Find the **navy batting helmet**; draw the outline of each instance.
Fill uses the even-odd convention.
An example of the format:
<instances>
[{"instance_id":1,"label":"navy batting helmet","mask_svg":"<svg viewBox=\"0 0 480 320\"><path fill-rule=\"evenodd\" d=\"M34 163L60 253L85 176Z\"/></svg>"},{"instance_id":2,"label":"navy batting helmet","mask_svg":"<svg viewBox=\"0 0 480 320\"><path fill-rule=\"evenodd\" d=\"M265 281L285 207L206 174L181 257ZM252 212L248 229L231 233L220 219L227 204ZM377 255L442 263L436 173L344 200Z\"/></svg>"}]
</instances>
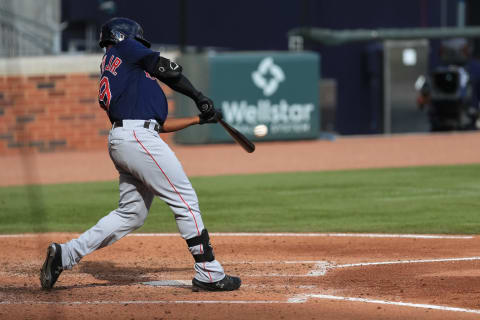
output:
<instances>
[{"instance_id":1,"label":"navy batting helmet","mask_svg":"<svg viewBox=\"0 0 480 320\"><path fill-rule=\"evenodd\" d=\"M99 44L101 48L108 46L110 44L114 45L122 41L127 38L131 38L136 40L140 42L150 49L151 43L143 38L143 30L141 26L136 22L130 19L126 18L117 17L111 19L102 25Z\"/></svg>"}]
</instances>

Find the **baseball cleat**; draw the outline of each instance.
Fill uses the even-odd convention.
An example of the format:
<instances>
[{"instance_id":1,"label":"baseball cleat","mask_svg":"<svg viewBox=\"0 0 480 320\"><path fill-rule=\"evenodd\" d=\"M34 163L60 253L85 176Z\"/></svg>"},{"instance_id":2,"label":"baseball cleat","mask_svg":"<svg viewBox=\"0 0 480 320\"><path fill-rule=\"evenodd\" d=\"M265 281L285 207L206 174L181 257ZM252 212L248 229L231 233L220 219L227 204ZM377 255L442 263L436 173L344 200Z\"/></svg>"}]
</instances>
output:
<instances>
[{"instance_id":1,"label":"baseball cleat","mask_svg":"<svg viewBox=\"0 0 480 320\"><path fill-rule=\"evenodd\" d=\"M237 290L241 285L241 278L232 276L226 275L223 279L216 282L209 283L203 282L193 278L192 283L192 290L196 292L203 290L204 291L230 291Z\"/></svg>"},{"instance_id":2,"label":"baseball cleat","mask_svg":"<svg viewBox=\"0 0 480 320\"><path fill-rule=\"evenodd\" d=\"M43 289L51 289L57 280L59 276L63 270L62 263L62 256L61 249L60 245L56 243L49 244L47 251L47 255L44 263L40 271L40 279L41 285Z\"/></svg>"}]
</instances>

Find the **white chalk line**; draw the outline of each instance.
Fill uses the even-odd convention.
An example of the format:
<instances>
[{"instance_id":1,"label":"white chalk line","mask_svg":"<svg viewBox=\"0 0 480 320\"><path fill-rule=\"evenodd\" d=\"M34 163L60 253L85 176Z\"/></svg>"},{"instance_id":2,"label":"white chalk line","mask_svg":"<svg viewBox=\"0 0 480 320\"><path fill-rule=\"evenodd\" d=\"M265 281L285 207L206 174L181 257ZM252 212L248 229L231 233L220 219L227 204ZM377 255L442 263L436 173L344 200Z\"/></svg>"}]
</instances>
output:
<instances>
[{"instance_id":1,"label":"white chalk line","mask_svg":"<svg viewBox=\"0 0 480 320\"><path fill-rule=\"evenodd\" d=\"M479 255L474 257L466 257L446 258L430 259L408 260L387 261L373 262L356 263L348 264L336 264L324 261L317 261L310 271L306 275L302 275L305 277L315 277L324 276L329 270L336 269L355 267L363 267L383 265L408 264L432 263L451 262L474 261L480 260ZM298 263L308 263L304 261Z\"/></svg>"},{"instance_id":2,"label":"white chalk line","mask_svg":"<svg viewBox=\"0 0 480 320\"><path fill-rule=\"evenodd\" d=\"M421 304L383 300L370 299L351 297L347 297L319 294L302 294L283 300L171 300L138 300L116 301L0 301L0 305L67 305L131 305L162 304L301 304L306 303L312 299L318 299L368 303L406 307L458 312L480 314L480 310L446 306L426 304Z\"/></svg>"},{"instance_id":3,"label":"white chalk line","mask_svg":"<svg viewBox=\"0 0 480 320\"><path fill-rule=\"evenodd\" d=\"M278 300L171 300L173 301L165 300L129 300L127 301L0 301L0 305L26 305L24 304L33 305L123 305L130 304L134 305L153 304L275 304L296 303L294 302Z\"/></svg>"},{"instance_id":4,"label":"white chalk line","mask_svg":"<svg viewBox=\"0 0 480 320\"><path fill-rule=\"evenodd\" d=\"M344 268L364 266L386 265L403 264L425 263L448 262L471 261L480 260L480 257L465 257L463 258L445 258L433 259L411 260L388 261L380 262L374 262L358 263L338 265L332 265L327 268Z\"/></svg>"},{"instance_id":5,"label":"white chalk line","mask_svg":"<svg viewBox=\"0 0 480 320\"><path fill-rule=\"evenodd\" d=\"M157 287L163 287L184 288L192 288L192 280L157 280L155 281L141 282L140 284ZM242 284L242 288L251 288L255 289L258 288L279 289L283 289L287 287L292 287L300 289L317 289L318 287L314 285L297 285L293 286L282 284L283 285L262 284L264 285L246 284Z\"/></svg>"},{"instance_id":6,"label":"white chalk line","mask_svg":"<svg viewBox=\"0 0 480 320\"><path fill-rule=\"evenodd\" d=\"M224 233L221 232L217 233L211 233L210 236L223 237L221 236L230 237L256 237L254 236L263 237L352 237L375 238L396 238L419 239L472 239L476 236L464 235L440 235L418 234L392 234L370 233L251 233L247 232L243 233ZM130 237L180 237L179 233L133 233L126 236ZM23 238L43 236L49 235L47 233L42 233L38 234L6 234L0 235L0 238Z\"/></svg>"},{"instance_id":7,"label":"white chalk line","mask_svg":"<svg viewBox=\"0 0 480 320\"><path fill-rule=\"evenodd\" d=\"M314 277L323 276L328 272L328 270L335 267L335 265L331 263L323 261L318 261L314 266L311 271L308 272L306 276Z\"/></svg>"},{"instance_id":8,"label":"white chalk line","mask_svg":"<svg viewBox=\"0 0 480 320\"><path fill-rule=\"evenodd\" d=\"M324 276L329 270L336 269L355 267L375 266L382 265L409 264L432 263L451 262L474 261L480 260L480 256L476 256L472 257L466 257L446 258L430 259L408 260L387 261L355 263L349 264L336 264L331 262L318 260L318 261L311 260L287 261L274 261L252 262L235 262L238 264L313 264L313 266L307 274L298 275L288 274L278 274L274 273L264 274L259 274L247 275L251 277L317 277ZM235 264L231 262L227 264Z\"/></svg>"},{"instance_id":9,"label":"white chalk line","mask_svg":"<svg viewBox=\"0 0 480 320\"><path fill-rule=\"evenodd\" d=\"M272 237L355 237L378 238L400 238L423 239L471 239L475 236L449 235L438 235L394 234L386 234L364 233L251 233L247 232L243 233L224 233L221 232L217 233L211 233L212 236L218 236L251 237L255 236ZM155 233L151 234L147 233L134 233L128 235L131 236L145 237L152 236L178 236L178 234L171 234Z\"/></svg>"},{"instance_id":10,"label":"white chalk line","mask_svg":"<svg viewBox=\"0 0 480 320\"><path fill-rule=\"evenodd\" d=\"M355 302L371 303L374 304L391 305L405 307L410 307L436 310L469 313L480 314L480 310L446 306L426 304L419 304L413 303L371 299L351 297L345 297L329 295L317 294L303 294L289 299L289 301L300 303L306 302L310 299L320 299L335 300Z\"/></svg>"}]
</instances>

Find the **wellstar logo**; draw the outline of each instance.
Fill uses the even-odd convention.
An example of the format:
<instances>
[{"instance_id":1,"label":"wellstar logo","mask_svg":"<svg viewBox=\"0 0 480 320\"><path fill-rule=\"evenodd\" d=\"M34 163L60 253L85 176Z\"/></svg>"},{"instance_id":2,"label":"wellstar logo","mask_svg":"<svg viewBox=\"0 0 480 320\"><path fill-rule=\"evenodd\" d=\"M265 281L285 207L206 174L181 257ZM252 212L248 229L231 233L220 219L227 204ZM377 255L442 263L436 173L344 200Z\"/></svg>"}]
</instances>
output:
<instances>
[{"instance_id":1,"label":"wellstar logo","mask_svg":"<svg viewBox=\"0 0 480 320\"><path fill-rule=\"evenodd\" d=\"M268 97L274 94L277 90L280 83L285 80L285 75L283 71L279 66L275 64L272 57L265 57L260 63L257 69L252 74L252 79L254 84L259 88L263 90L263 94Z\"/></svg>"},{"instance_id":2,"label":"wellstar logo","mask_svg":"<svg viewBox=\"0 0 480 320\"><path fill-rule=\"evenodd\" d=\"M310 122L311 114L314 110L314 104L310 103L304 104L289 104L286 100L282 99L278 104L274 104L269 100L258 100L256 105L249 104L246 100L238 101L222 101L222 111L226 121L230 123L239 124L245 123L252 125L260 123L267 124L294 123L306 123Z\"/></svg>"}]
</instances>

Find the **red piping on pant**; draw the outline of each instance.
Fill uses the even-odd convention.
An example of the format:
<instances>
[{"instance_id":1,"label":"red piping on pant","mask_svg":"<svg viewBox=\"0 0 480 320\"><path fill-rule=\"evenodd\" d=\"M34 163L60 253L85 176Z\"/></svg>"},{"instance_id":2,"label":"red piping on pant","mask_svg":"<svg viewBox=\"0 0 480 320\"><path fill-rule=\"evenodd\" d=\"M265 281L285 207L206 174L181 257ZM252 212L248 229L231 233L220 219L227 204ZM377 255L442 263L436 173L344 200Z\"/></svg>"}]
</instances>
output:
<instances>
[{"instance_id":1,"label":"red piping on pant","mask_svg":"<svg viewBox=\"0 0 480 320\"><path fill-rule=\"evenodd\" d=\"M180 198L185 205L186 205L194 220L197 231L198 236L202 235L201 234L198 228L198 225L195 217L190 207L186 201L184 200L182 196L175 187L164 171L155 159L142 143L139 140L136 135L135 131L133 131L134 136L136 140L155 163L167 180L176 193ZM210 279L210 283L212 280L211 275L209 271L207 271ZM203 249L202 244L200 248L202 254L203 253ZM207 264L203 263L203 268L206 269L206 265Z\"/></svg>"},{"instance_id":2,"label":"red piping on pant","mask_svg":"<svg viewBox=\"0 0 480 320\"><path fill-rule=\"evenodd\" d=\"M176 193L180 198L185 205L186 205L194 220L198 235L200 236L200 231L199 231L196 219L190 207L186 201L184 200L182 196L175 187L164 171L160 166L153 156L151 154L139 140L136 135L135 131L133 131L134 136L136 140L150 157L155 163L167 180Z\"/></svg>"}]
</instances>

